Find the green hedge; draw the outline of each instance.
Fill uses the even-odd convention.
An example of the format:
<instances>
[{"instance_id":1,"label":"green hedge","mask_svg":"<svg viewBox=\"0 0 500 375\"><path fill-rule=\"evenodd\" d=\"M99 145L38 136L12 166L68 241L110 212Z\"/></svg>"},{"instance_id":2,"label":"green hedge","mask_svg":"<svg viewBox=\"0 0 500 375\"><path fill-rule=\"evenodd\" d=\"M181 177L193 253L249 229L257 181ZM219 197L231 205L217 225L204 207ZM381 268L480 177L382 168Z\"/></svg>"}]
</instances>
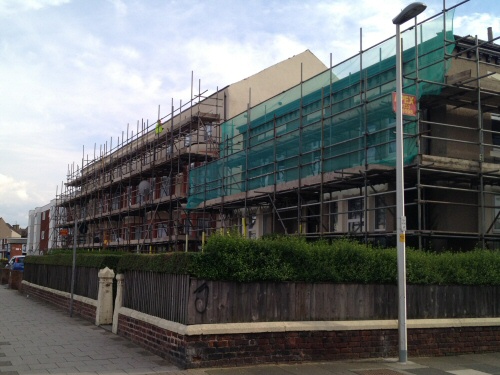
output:
<instances>
[{"instance_id":1,"label":"green hedge","mask_svg":"<svg viewBox=\"0 0 500 375\"><path fill-rule=\"evenodd\" d=\"M235 236L213 236L207 243L205 253L193 259L190 272L196 277L215 280L254 281L296 281L319 282L397 284L397 249L387 249L364 245L348 239L342 239L329 243L323 241L308 243L302 238L292 236L276 238L264 238L257 240L250 240ZM459 253L446 252L436 253L425 252L408 248L406 256L407 283L412 284L479 285L500 285L500 252L481 250Z\"/></svg>"},{"instance_id":2,"label":"green hedge","mask_svg":"<svg viewBox=\"0 0 500 375\"><path fill-rule=\"evenodd\" d=\"M133 270L142 271L146 271L177 274L189 274L192 260L200 255L196 253L184 253L180 252L178 253L152 254L126 254L122 256L118 265L118 272L133 271Z\"/></svg>"},{"instance_id":3,"label":"green hedge","mask_svg":"<svg viewBox=\"0 0 500 375\"><path fill-rule=\"evenodd\" d=\"M107 267L116 271L119 262L122 254L111 254L89 253L80 253L76 255L76 265L80 267L98 268L101 269ZM31 264L41 264L65 266L72 266L73 262L73 255L70 253L58 253L53 255L37 256L27 256L24 263Z\"/></svg>"},{"instance_id":4,"label":"green hedge","mask_svg":"<svg viewBox=\"0 0 500 375\"><path fill-rule=\"evenodd\" d=\"M293 281L351 283L391 283L396 281L397 274L395 250L376 249L345 239L338 240L330 244L323 242L307 243L304 239L292 236L276 238L265 238L257 240L249 240L235 236L213 236L207 243L205 253L195 259L192 270L197 277L208 279L213 279L243 281Z\"/></svg>"},{"instance_id":5,"label":"green hedge","mask_svg":"<svg viewBox=\"0 0 500 375\"><path fill-rule=\"evenodd\" d=\"M181 274L188 274L201 279L247 282L256 281L293 281L316 282L397 284L397 256L396 249L386 249L367 246L348 239L342 239L329 243L325 241L310 243L297 236L271 237L252 240L233 235L214 235L208 240L203 253L129 254L82 253L77 255L77 265L81 266L102 268L106 266L120 272L135 270L144 271ZM407 271L407 283L412 284L482 285L500 285L500 252L481 250L459 253L446 252L436 253L407 249L406 267ZM38 263L64 265L72 265L72 254L58 254L46 256L31 256L26 258L26 263Z\"/></svg>"}]
</instances>

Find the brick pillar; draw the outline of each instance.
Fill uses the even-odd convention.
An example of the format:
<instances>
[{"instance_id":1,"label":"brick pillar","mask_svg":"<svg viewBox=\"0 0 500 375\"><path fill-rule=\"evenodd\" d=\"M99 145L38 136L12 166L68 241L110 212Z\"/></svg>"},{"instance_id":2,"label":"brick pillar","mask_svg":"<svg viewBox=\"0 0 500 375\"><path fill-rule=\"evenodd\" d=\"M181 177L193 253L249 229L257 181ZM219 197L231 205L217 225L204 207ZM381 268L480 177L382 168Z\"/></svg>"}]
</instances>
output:
<instances>
[{"instance_id":1,"label":"brick pillar","mask_svg":"<svg viewBox=\"0 0 500 375\"><path fill-rule=\"evenodd\" d=\"M15 270L10 270L9 282L9 286L11 289L20 290L22 284L23 276L23 271Z\"/></svg>"},{"instance_id":2,"label":"brick pillar","mask_svg":"<svg viewBox=\"0 0 500 375\"><path fill-rule=\"evenodd\" d=\"M95 325L111 324L113 316L113 298L112 288L114 276L114 271L107 267L100 270L98 274L99 280L99 285L96 315Z\"/></svg>"},{"instance_id":3,"label":"brick pillar","mask_svg":"<svg viewBox=\"0 0 500 375\"><path fill-rule=\"evenodd\" d=\"M122 307L123 301L123 293L124 279L124 275L122 274L118 274L116 275L117 285L117 290L115 302L114 312L113 317L112 332L116 334L117 334L118 328L119 309Z\"/></svg>"}]
</instances>

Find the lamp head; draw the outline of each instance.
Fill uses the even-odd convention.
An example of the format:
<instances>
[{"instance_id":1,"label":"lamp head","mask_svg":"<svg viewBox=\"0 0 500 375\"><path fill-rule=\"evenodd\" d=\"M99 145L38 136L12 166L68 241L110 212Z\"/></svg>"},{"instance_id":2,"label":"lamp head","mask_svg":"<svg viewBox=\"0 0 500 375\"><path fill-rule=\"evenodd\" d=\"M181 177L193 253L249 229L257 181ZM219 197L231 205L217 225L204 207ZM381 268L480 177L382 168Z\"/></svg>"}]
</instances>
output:
<instances>
[{"instance_id":1,"label":"lamp head","mask_svg":"<svg viewBox=\"0 0 500 375\"><path fill-rule=\"evenodd\" d=\"M415 17L421 13L425 10L427 6L423 3L419 2L415 2L405 7L392 21L394 25L400 25L411 19Z\"/></svg>"}]
</instances>

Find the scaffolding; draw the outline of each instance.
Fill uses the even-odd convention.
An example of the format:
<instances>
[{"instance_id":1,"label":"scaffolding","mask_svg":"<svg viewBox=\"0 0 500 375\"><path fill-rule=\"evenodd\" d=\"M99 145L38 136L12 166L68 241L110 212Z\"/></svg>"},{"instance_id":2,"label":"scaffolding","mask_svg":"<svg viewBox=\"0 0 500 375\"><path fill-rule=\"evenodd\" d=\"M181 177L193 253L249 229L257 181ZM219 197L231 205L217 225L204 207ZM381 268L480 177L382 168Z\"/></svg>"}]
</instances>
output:
<instances>
[{"instance_id":1,"label":"scaffolding","mask_svg":"<svg viewBox=\"0 0 500 375\"><path fill-rule=\"evenodd\" d=\"M360 35L360 54L274 98L249 109L245 113L222 124L220 153L221 158L196 169L190 174L188 208L195 209L201 204L225 213L244 236L248 234L248 223L260 222L259 234L273 233L298 234L311 238L351 237L386 246L396 244L395 209L395 117L391 105L395 88L395 42L393 37L364 51ZM404 116L405 209L408 222L407 241L411 247L438 249L485 247L496 248L500 245L499 168L499 112L499 47L494 43L497 38L482 42L469 36L461 38L453 34L453 15L457 5L411 27L403 33L403 91L416 99L416 116Z\"/></svg>"},{"instance_id":2,"label":"scaffolding","mask_svg":"<svg viewBox=\"0 0 500 375\"><path fill-rule=\"evenodd\" d=\"M191 100L175 109L173 99L170 113L162 118L158 107L158 120L151 122L142 120L137 122L135 133L128 125L126 130L114 145L112 139L97 150L95 145L93 159L83 153L81 166L68 166L67 182L61 186L61 193L56 198L56 211L55 248L71 248L74 241L77 247L87 249L102 248L142 252L172 251L190 248L202 238L197 226L206 227L211 218L203 214L186 212L187 186L187 177L191 169L218 156L218 137L214 129L221 120L221 100L219 90L209 96L199 88L199 92Z\"/></svg>"},{"instance_id":3,"label":"scaffolding","mask_svg":"<svg viewBox=\"0 0 500 375\"><path fill-rule=\"evenodd\" d=\"M57 197L57 247L70 247L75 236L79 247L124 249L145 252L196 250L203 246L204 238L216 231L236 230L248 238L274 233L297 234L311 239L349 236L388 247L396 244L395 195L395 117L392 106L395 83L395 40L391 38L365 50L360 32L360 52L355 56L315 76L284 92L229 119L225 115L225 98L221 91L205 98L200 91L185 106L181 105L167 116L151 123L138 122L135 134L128 131L114 146L112 141L94 152L94 158L82 157L82 167L68 167L68 180ZM415 114L404 117L405 210L407 218L407 244L420 249L465 249L475 247L500 248L500 49L492 35L486 42L470 36L458 37L453 34L453 15L458 5L447 9L443 1L443 11L403 31L403 88L410 101L415 97Z\"/></svg>"}]
</instances>

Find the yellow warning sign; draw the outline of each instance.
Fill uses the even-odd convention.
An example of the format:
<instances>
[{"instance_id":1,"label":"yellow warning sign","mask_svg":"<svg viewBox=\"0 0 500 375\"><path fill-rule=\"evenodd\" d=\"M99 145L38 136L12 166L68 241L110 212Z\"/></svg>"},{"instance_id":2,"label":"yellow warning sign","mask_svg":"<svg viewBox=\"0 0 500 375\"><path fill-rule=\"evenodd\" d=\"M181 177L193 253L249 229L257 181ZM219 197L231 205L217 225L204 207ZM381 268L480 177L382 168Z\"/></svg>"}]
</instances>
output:
<instances>
[{"instance_id":1,"label":"yellow warning sign","mask_svg":"<svg viewBox=\"0 0 500 375\"><path fill-rule=\"evenodd\" d=\"M403 233L399 235L399 241L401 242L405 242L405 234Z\"/></svg>"}]
</instances>

